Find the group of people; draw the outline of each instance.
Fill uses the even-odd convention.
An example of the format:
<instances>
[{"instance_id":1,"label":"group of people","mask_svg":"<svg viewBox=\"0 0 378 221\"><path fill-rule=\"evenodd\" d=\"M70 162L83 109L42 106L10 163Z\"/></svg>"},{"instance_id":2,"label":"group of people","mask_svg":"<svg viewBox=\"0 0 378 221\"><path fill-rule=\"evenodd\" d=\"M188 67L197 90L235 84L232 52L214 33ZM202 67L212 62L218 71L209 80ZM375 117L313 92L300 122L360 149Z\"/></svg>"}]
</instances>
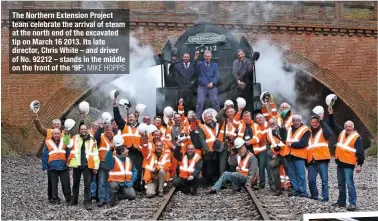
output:
<instances>
[{"instance_id":1,"label":"group of people","mask_svg":"<svg viewBox=\"0 0 378 221\"><path fill-rule=\"evenodd\" d=\"M217 63L212 61L212 52L207 49L204 53L204 60L199 62L199 51L195 51L193 62L190 62L190 53L185 52L180 60L178 62L174 57L170 70L170 75L174 76L174 82L177 84L178 92L177 100L183 98L186 102L185 106L186 110L195 110L198 119L200 119L203 113L206 97L208 96L214 110L219 111L220 109L220 105L218 97L218 86L220 82L219 72ZM228 93L228 97L232 100L234 100L238 97L244 97L249 105L251 103L252 97L250 94L252 91L253 76L254 68L253 61L249 58L247 58L243 50L237 50L237 59L233 62L232 73L235 83ZM194 91L197 91L197 101L193 103ZM191 105L196 102L196 106Z\"/></svg>"},{"instance_id":2,"label":"group of people","mask_svg":"<svg viewBox=\"0 0 378 221\"><path fill-rule=\"evenodd\" d=\"M203 73L199 75L198 98L196 113L190 108L184 108L184 102L192 92L186 90L186 83L193 84L192 80L185 83L181 89L177 110L152 118L137 111L132 112L131 107L127 106L127 115L122 117L116 95L113 101L113 119L100 119L87 126L85 116L83 112L77 135L63 125L59 119L53 120L51 129L44 129L35 113L35 124L38 130L45 138L42 165L48 176L48 196L51 203L61 203L58 194L58 179L60 178L67 205L78 205L80 179L82 174L84 179L84 204L86 209L91 209L92 204L91 187L92 177L96 175L96 198L99 207L109 204L113 207L119 199L136 199L136 192L145 191L146 197L163 196L164 189L172 185L185 193L196 194L198 185L210 185L208 194L217 194L228 182L236 192L246 186L252 187L256 190L266 188L266 172L268 178L267 182L275 196L283 194L283 190L288 190L288 196L307 197L316 200L320 199L315 178L320 175L322 182L321 201L329 201L328 168L331 157L328 141L333 134L338 137L335 153L339 194L338 200L333 206L346 207L346 187L348 188L349 202L348 211L356 210L356 192L353 179L354 170L360 173L364 158L361 136L354 130L354 123L348 120L341 128L335 121L332 107L328 107L329 117L328 121L324 121L324 113L311 116L310 126L306 126L301 116L293 113L289 104L282 103L278 111L272 95L262 99L262 113L257 114L253 120L254 114L245 109L246 99L237 99L237 105L231 100L227 100L221 109L217 97L217 65L211 62L211 52L205 51L205 62L195 63ZM244 51L238 51L239 61L234 62L234 67L244 68L234 72L235 80L243 91L246 85L245 76L251 67L251 61L245 62ZM203 111L203 104L208 93L214 108ZM182 65L186 71L190 69L189 63L189 54L184 53ZM69 170L73 169L73 185L71 194ZM306 166L308 171L308 179L309 195L306 185Z\"/></svg>"}]
</instances>

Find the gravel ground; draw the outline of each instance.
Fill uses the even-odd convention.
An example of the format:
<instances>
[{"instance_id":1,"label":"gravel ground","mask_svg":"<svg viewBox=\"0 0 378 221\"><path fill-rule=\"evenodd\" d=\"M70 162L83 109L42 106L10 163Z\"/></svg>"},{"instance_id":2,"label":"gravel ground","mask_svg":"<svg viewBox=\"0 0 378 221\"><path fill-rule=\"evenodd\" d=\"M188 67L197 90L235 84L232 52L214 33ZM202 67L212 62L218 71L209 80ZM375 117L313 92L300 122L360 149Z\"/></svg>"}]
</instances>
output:
<instances>
[{"instance_id":1,"label":"gravel ground","mask_svg":"<svg viewBox=\"0 0 378 221\"><path fill-rule=\"evenodd\" d=\"M210 189L206 188L199 188L197 195L194 196L180 192L176 192L173 197L162 216L161 219L166 220L207 220L211 219L222 220L240 219L245 220L257 220L262 219L253 203L251 198L248 193L244 190L235 193L230 189L222 189L219 194L209 195L205 193Z\"/></svg>"},{"instance_id":2,"label":"gravel ground","mask_svg":"<svg viewBox=\"0 0 378 221\"><path fill-rule=\"evenodd\" d=\"M108 205L102 208L98 208L94 200L93 203L93 211L86 211L83 204L83 180L81 180L81 185L80 189L79 202L78 206L70 207L66 207L60 184L59 185L59 196L61 200L61 205L52 205L48 203L47 194L47 173L41 170L41 160L34 157L2 157L2 165L1 204L1 215L3 220L14 219L20 220L23 219L42 219L47 220L58 219L62 220L73 219L89 220L132 219L152 218L153 213L159 208L159 204L165 199L162 197L157 197L150 199L143 197L140 193L135 200L131 201L127 200L120 201L116 206L112 208ZM71 189L72 187L72 171L71 173Z\"/></svg>"},{"instance_id":3,"label":"gravel ground","mask_svg":"<svg viewBox=\"0 0 378 221\"><path fill-rule=\"evenodd\" d=\"M296 197L289 197L285 194L278 197L281 204L289 205L291 216L292 217L299 220L302 218L302 214L311 213L324 213L347 212L346 208L337 208L330 205L338 201L338 191L336 167L334 160L331 160L329 167L329 187L330 201L327 203L306 198ZM378 200L377 177L377 158L366 158L360 174L354 173L354 178L357 194L357 208L356 212L378 211L378 206L377 204ZM275 214L281 214L286 212L284 211L280 211L280 207L270 207L272 197L267 197L267 195L273 196L271 192L268 188L263 190L255 191L256 194L262 202L268 206L267 211L272 214L272 218L282 220L282 218L278 218ZM320 199L321 197L321 183L320 176L318 176L317 183ZM347 195L347 205L349 204ZM308 185L307 190L309 194ZM307 180L307 173L306 178Z\"/></svg>"},{"instance_id":4,"label":"gravel ground","mask_svg":"<svg viewBox=\"0 0 378 221\"><path fill-rule=\"evenodd\" d=\"M2 157L1 214L3 219L107 219L131 219L150 218L164 198L156 197L150 200L139 195L135 201L123 201L113 208L106 206L103 208L98 208L94 205L92 211L86 211L82 203L83 197L83 187L80 188L79 205L67 208L64 203L64 198L59 184L59 194L62 203L58 206L49 204L47 198L47 174L41 170L41 160L34 157ZM301 219L301 214L310 213L346 212L345 208L335 208L330 205L337 201L338 193L336 175L336 164L331 160L329 171L330 203L324 203L309 199L295 197L279 196L280 203L290 207L290 214L297 216L296 219ZM367 158L360 174L355 173L354 179L357 190L357 212L366 211L378 211L378 196L377 181L377 159L371 158ZM227 206L232 208L236 205L230 203L225 199L225 195L229 190L222 190L221 193L211 197L215 201L221 202L219 208ZM255 192L262 202L268 206L271 193L269 189L261 190ZM266 210L272 214L272 218L276 218L276 214L284 211L275 208L269 207ZM199 195L192 198L199 201L204 197L203 189L199 189ZM318 190L322 187L318 176ZM176 193L177 197L183 197L182 193ZM240 196L239 200L248 200L242 197ZM217 216L218 212L212 214ZM244 191L239 194L246 194ZM203 201L209 204L210 201ZM207 204L202 206L206 208Z\"/></svg>"}]
</instances>

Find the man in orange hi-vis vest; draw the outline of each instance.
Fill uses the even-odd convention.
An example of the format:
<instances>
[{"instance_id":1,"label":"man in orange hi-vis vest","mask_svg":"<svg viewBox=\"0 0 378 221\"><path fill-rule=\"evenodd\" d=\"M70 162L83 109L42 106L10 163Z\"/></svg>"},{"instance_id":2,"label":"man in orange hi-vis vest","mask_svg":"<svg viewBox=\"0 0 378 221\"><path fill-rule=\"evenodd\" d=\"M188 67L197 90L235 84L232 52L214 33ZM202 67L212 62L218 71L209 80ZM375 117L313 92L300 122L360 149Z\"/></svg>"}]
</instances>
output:
<instances>
[{"instance_id":1,"label":"man in orange hi-vis vest","mask_svg":"<svg viewBox=\"0 0 378 221\"><path fill-rule=\"evenodd\" d=\"M108 181L110 189L110 205L114 206L116 202L116 197L118 200L125 199L125 198L131 200L135 199L136 195L135 191L133 188L133 184L137 178L137 170L128 156L128 149L123 144L123 137L116 135L114 138L114 144L111 149L107 153L107 158L109 154L113 157L109 162L109 168L111 168L109 175ZM114 149L116 150L116 155L112 156ZM120 142L117 141L120 140Z\"/></svg>"},{"instance_id":2,"label":"man in orange hi-vis vest","mask_svg":"<svg viewBox=\"0 0 378 221\"><path fill-rule=\"evenodd\" d=\"M158 189L158 194L161 198L163 195L163 189L167 182L169 182L170 176L171 165L170 160L170 154L163 152L163 144L160 140L156 140L154 144L154 150L151 150L147 147L142 147L142 153L146 163L143 178L146 183L146 196L150 198L155 196Z\"/></svg>"},{"instance_id":3,"label":"man in orange hi-vis vest","mask_svg":"<svg viewBox=\"0 0 378 221\"><path fill-rule=\"evenodd\" d=\"M267 134L267 154L271 157L270 166L272 168L274 185L275 189L274 195L277 196L282 194L282 189L286 186L290 185L290 183L286 182L287 174L287 163L285 157L288 153L286 150L286 146L284 142L286 138L286 131L278 126L278 122L276 118L272 117L269 121L269 128Z\"/></svg>"},{"instance_id":4,"label":"man in orange hi-vis vest","mask_svg":"<svg viewBox=\"0 0 378 221\"><path fill-rule=\"evenodd\" d=\"M113 100L113 110L114 118L121 132L124 139L124 144L129 150L128 155L134 164L138 171L138 177L136 182L134 182L134 189L139 192L142 191L141 185L142 169L143 157L141 153L139 148L140 144L141 136L137 127L139 126L139 122L138 122L135 114L129 112L127 115L127 121L123 120L120 112L117 100Z\"/></svg>"},{"instance_id":5,"label":"man in orange hi-vis vest","mask_svg":"<svg viewBox=\"0 0 378 221\"><path fill-rule=\"evenodd\" d=\"M302 123L302 117L299 115L293 115L293 124L287 131L286 143L286 147L288 151L288 155L286 156L288 169L288 173L293 191L294 192L289 192L288 196L294 196L307 197L306 177L305 166L307 158L307 149L310 136L311 132L309 128Z\"/></svg>"},{"instance_id":6,"label":"man in orange hi-vis vest","mask_svg":"<svg viewBox=\"0 0 378 221\"><path fill-rule=\"evenodd\" d=\"M68 169L66 165L68 157L70 152L70 148L67 148L63 143L63 138L61 138L61 131L58 129L52 129L52 138L46 139L45 146L43 151L42 160L42 166L44 171L47 170L50 174L51 181L50 179L52 189L51 190L52 204L59 204L60 200L58 196L58 188L59 178L62 185L63 193L65 197L67 203L69 203L71 199L70 178Z\"/></svg>"},{"instance_id":7,"label":"man in orange hi-vis vest","mask_svg":"<svg viewBox=\"0 0 378 221\"><path fill-rule=\"evenodd\" d=\"M193 144L189 144L186 148L186 152L183 154L180 146L176 146L174 152L174 156L179 163L179 176L175 179L174 184L177 188L182 190L185 193L190 193L194 195L197 193L197 188L199 183L199 179L202 168L202 160L200 156L196 152L195 154L195 149Z\"/></svg>"},{"instance_id":8,"label":"man in orange hi-vis vest","mask_svg":"<svg viewBox=\"0 0 378 221\"><path fill-rule=\"evenodd\" d=\"M250 152L246 148L244 139L238 137L235 139L233 152L229 158L229 164L233 165L237 165L236 172L231 172L225 171L215 184L208 192L208 194L215 194L219 192L224 185L228 182L232 182L232 189L235 191L240 191L243 186L247 186L251 187L253 178L256 174L258 165L256 157Z\"/></svg>"},{"instance_id":9,"label":"man in orange hi-vis vest","mask_svg":"<svg viewBox=\"0 0 378 221\"><path fill-rule=\"evenodd\" d=\"M41 123L37 112L34 115L34 123L36 127L36 128L41 135L44 136L44 141L52 138L52 131L53 129L57 129L61 130L62 125L60 119L54 119L52 122L52 128L45 128ZM51 204L53 202L52 197L52 196L51 175L49 171L47 171L48 181L48 199ZM44 148L45 142L43 142L41 148ZM62 138L63 136L65 134L62 134ZM42 149L41 149L42 151L44 150Z\"/></svg>"},{"instance_id":10,"label":"man in orange hi-vis vest","mask_svg":"<svg viewBox=\"0 0 378 221\"><path fill-rule=\"evenodd\" d=\"M328 143L329 138L332 136L332 132L327 123L323 118L324 114L320 115L322 116L315 115L311 117L311 136L309 141L309 145L307 149L308 176L308 183L312 199L318 200L318 192L316 184L316 179L318 174L320 175L322 182L322 201L327 203L329 199L328 182L328 165L331 157L329 148Z\"/></svg>"},{"instance_id":11,"label":"man in orange hi-vis vest","mask_svg":"<svg viewBox=\"0 0 378 221\"><path fill-rule=\"evenodd\" d=\"M348 187L349 205L347 209L349 211L355 211L356 207L357 197L353 177L353 172L357 163L356 172L361 173L361 167L364 162L364 149L362 144L362 140L359 134L354 129L354 123L351 121L346 121L344 124L344 128L340 127L336 122L334 118L332 106L328 108L329 114L329 120L330 126L334 133L338 136L338 140L335 152L335 159L337 166L337 178L338 182L339 194L338 201L332 206L342 207L346 207L346 186Z\"/></svg>"}]
</instances>

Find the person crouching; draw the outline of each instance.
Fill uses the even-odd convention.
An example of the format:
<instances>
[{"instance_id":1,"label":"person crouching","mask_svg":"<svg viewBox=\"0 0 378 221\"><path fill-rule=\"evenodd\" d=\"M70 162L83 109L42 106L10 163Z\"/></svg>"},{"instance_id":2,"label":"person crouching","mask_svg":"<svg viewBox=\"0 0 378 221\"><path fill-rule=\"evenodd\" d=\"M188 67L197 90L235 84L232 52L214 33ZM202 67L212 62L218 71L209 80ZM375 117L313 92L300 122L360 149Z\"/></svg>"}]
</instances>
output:
<instances>
[{"instance_id":1,"label":"person crouching","mask_svg":"<svg viewBox=\"0 0 378 221\"><path fill-rule=\"evenodd\" d=\"M236 138L234 142L235 149L232 150L238 154L231 154L229 160L229 165L234 165L236 160L238 167L237 165L236 172L224 172L215 184L208 192L208 194L215 194L220 191L222 186L226 184L227 181L230 181L232 184L232 189L235 191L240 191L242 186L246 186L251 187L253 178L257 171L258 165L257 158L250 152L246 148L244 139L240 138Z\"/></svg>"},{"instance_id":2,"label":"person crouching","mask_svg":"<svg viewBox=\"0 0 378 221\"><path fill-rule=\"evenodd\" d=\"M113 206L116 204L117 193L118 195L118 200L125 199L132 200L136 198L136 194L133 185L137 178L137 172L138 174L136 167L132 163L128 155L128 150L123 144L123 138L117 134L113 139L113 147L108 152L106 157L112 157L110 165L111 171L110 169L108 181L110 188L110 205ZM116 152L116 156L111 156L115 148Z\"/></svg>"},{"instance_id":3,"label":"person crouching","mask_svg":"<svg viewBox=\"0 0 378 221\"><path fill-rule=\"evenodd\" d=\"M180 168L179 177L175 178L174 184L178 189L182 189L183 192L186 193L190 192L193 196L197 193L197 189L199 182L199 178L202 168L203 163L201 157L195 152L195 148L193 144L189 144L186 148L186 153L181 153L181 149L180 146L176 146L174 156L180 164L179 170Z\"/></svg>"}]
</instances>

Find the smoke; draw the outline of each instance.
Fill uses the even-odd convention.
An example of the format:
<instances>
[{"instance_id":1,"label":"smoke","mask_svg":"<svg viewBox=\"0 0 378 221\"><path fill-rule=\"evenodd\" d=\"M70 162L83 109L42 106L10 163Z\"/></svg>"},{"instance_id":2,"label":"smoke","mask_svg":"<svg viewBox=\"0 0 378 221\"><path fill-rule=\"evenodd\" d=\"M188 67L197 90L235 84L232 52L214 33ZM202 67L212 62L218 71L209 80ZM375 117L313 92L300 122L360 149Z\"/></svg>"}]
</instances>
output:
<instances>
[{"instance_id":1,"label":"smoke","mask_svg":"<svg viewBox=\"0 0 378 221\"><path fill-rule=\"evenodd\" d=\"M261 82L262 92L267 91L273 94L276 105L278 106L283 102L287 102L291 107L294 113L302 115L304 121L307 121L310 117L311 111L307 105L317 99L317 95L306 97L307 101L301 103L298 98L298 89L311 81L311 77L305 74L300 72L297 65L291 65L289 70L286 66L282 52L275 46L271 44L266 40L258 40L253 46L254 51L260 52L260 57L256 64L256 79L259 84ZM296 80L300 75L300 80Z\"/></svg>"}]
</instances>

